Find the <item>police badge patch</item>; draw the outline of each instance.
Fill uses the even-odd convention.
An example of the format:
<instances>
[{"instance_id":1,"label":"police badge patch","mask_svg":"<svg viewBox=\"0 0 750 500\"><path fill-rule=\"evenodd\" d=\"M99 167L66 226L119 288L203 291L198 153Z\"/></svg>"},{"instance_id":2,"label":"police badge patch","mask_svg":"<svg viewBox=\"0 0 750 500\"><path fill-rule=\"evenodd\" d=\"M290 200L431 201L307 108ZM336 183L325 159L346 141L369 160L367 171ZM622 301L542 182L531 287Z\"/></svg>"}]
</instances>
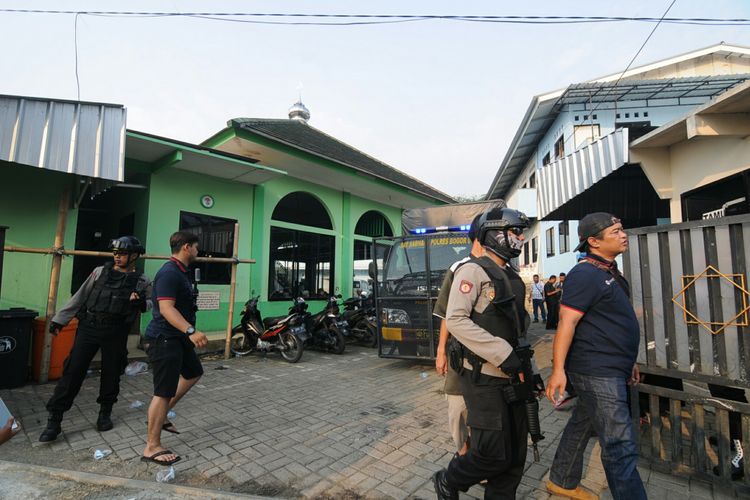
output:
<instances>
[{"instance_id":1,"label":"police badge patch","mask_svg":"<svg viewBox=\"0 0 750 500\"><path fill-rule=\"evenodd\" d=\"M466 280L462 280L459 288L460 292L466 294L470 293L473 287L472 283Z\"/></svg>"},{"instance_id":2,"label":"police badge patch","mask_svg":"<svg viewBox=\"0 0 750 500\"><path fill-rule=\"evenodd\" d=\"M495 297L495 290L493 286L492 288L488 288L486 292L486 297L487 295L488 300L493 301Z\"/></svg>"}]
</instances>

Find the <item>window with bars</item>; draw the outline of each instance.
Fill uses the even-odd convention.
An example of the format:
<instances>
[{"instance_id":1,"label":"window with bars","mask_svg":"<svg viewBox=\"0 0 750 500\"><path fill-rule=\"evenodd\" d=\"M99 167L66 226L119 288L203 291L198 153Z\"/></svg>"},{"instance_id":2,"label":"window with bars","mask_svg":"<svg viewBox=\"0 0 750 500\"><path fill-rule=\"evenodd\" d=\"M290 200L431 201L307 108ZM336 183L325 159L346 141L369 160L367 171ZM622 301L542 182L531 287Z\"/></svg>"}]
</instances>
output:
<instances>
[{"instance_id":1,"label":"window with bars","mask_svg":"<svg viewBox=\"0 0 750 500\"><path fill-rule=\"evenodd\" d=\"M554 226L546 230L546 253L547 257L554 256L555 254L555 237Z\"/></svg>"},{"instance_id":2,"label":"window with bars","mask_svg":"<svg viewBox=\"0 0 750 500\"><path fill-rule=\"evenodd\" d=\"M199 257L222 257L227 258L232 257L234 241L234 226L237 220L181 211L179 225L180 230L189 232L197 235L199 239ZM201 270L201 283L210 284L229 284L231 275L231 264L223 264L203 262L193 264L196 268Z\"/></svg>"},{"instance_id":3,"label":"window with bars","mask_svg":"<svg viewBox=\"0 0 750 500\"><path fill-rule=\"evenodd\" d=\"M559 238L559 251L561 254L570 251L569 226L569 221L564 221L559 224L558 228Z\"/></svg>"},{"instance_id":4,"label":"window with bars","mask_svg":"<svg viewBox=\"0 0 750 500\"><path fill-rule=\"evenodd\" d=\"M533 237L531 241L532 252L532 262L535 263L538 261L538 239L537 237Z\"/></svg>"},{"instance_id":5,"label":"window with bars","mask_svg":"<svg viewBox=\"0 0 750 500\"><path fill-rule=\"evenodd\" d=\"M333 236L272 226L270 233L269 272L269 300L289 300L299 296L308 299L324 299L333 293L335 240Z\"/></svg>"}]
</instances>

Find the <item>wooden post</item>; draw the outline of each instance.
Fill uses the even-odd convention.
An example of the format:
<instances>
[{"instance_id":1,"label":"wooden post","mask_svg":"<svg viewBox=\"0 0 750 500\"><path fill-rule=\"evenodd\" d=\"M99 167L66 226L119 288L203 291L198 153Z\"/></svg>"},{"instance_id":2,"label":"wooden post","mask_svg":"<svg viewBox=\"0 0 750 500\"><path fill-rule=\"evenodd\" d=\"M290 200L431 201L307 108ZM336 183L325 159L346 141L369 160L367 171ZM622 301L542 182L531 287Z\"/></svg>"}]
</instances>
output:
<instances>
[{"instance_id":1,"label":"wooden post","mask_svg":"<svg viewBox=\"0 0 750 500\"><path fill-rule=\"evenodd\" d=\"M234 306L236 289L236 279L238 262L235 260L231 266L231 276L230 285L229 306L227 324L227 329L225 347L224 358L228 359L230 355L230 347L232 335ZM234 228L233 257L234 259L238 258L239 223L235 223Z\"/></svg>"},{"instance_id":2,"label":"wooden post","mask_svg":"<svg viewBox=\"0 0 750 500\"><path fill-rule=\"evenodd\" d=\"M42 353L39 382L45 384L48 380L48 374L50 362L51 350L52 336L49 332L49 328L52 318L55 314L62 260L63 255L58 252L53 254L51 273L46 312L46 320L44 332L44 343ZM57 227L53 246L55 250L61 249L64 245L64 238L70 200L70 189L66 188L61 196L58 214Z\"/></svg>"}]
</instances>

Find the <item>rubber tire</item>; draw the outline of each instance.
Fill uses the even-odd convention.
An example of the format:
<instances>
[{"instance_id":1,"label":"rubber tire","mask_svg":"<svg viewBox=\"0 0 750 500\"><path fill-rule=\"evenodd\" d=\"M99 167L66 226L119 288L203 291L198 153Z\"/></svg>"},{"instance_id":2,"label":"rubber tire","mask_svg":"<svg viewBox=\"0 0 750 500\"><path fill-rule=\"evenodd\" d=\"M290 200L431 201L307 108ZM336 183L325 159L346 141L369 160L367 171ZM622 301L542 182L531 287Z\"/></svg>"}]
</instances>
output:
<instances>
[{"instance_id":1,"label":"rubber tire","mask_svg":"<svg viewBox=\"0 0 750 500\"><path fill-rule=\"evenodd\" d=\"M366 329L370 332L371 338L366 344L368 347L377 348L378 346L378 339L379 341L377 327L373 325L366 321Z\"/></svg>"},{"instance_id":2,"label":"rubber tire","mask_svg":"<svg viewBox=\"0 0 750 500\"><path fill-rule=\"evenodd\" d=\"M233 354L237 355L244 356L248 354L253 351L253 347L248 341L247 336L242 332L233 334L231 338L230 343L230 349Z\"/></svg>"},{"instance_id":3,"label":"rubber tire","mask_svg":"<svg viewBox=\"0 0 750 500\"><path fill-rule=\"evenodd\" d=\"M296 350L286 350L280 351L282 358L289 363L296 363L301 359L304 349L304 347L296 336L288 332L281 332L280 337L283 343L288 346L296 346Z\"/></svg>"},{"instance_id":4,"label":"rubber tire","mask_svg":"<svg viewBox=\"0 0 750 500\"><path fill-rule=\"evenodd\" d=\"M335 339L336 343L330 350L335 354L340 355L344 353L346 345L345 340L341 332L338 327L334 326L330 326L328 330Z\"/></svg>"}]
</instances>

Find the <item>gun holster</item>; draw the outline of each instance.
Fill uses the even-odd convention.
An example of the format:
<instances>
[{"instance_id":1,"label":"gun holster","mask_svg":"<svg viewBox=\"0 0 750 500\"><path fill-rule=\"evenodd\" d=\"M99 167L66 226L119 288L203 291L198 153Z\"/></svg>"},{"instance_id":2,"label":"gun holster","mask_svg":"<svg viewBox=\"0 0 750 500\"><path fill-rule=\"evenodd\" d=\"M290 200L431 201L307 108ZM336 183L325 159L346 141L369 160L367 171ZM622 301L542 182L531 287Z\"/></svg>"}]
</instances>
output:
<instances>
[{"instance_id":1,"label":"gun holster","mask_svg":"<svg viewBox=\"0 0 750 500\"><path fill-rule=\"evenodd\" d=\"M509 404L526 401L533 397L527 385L514 379L511 383L502 387L502 391L505 402Z\"/></svg>"},{"instance_id":2,"label":"gun holster","mask_svg":"<svg viewBox=\"0 0 750 500\"><path fill-rule=\"evenodd\" d=\"M448 360L451 367L458 375L462 374L464 370L463 361L464 358L463 347L458 341L451 337L448 342L447 346Z\"/></svg>"}]
</instances>

